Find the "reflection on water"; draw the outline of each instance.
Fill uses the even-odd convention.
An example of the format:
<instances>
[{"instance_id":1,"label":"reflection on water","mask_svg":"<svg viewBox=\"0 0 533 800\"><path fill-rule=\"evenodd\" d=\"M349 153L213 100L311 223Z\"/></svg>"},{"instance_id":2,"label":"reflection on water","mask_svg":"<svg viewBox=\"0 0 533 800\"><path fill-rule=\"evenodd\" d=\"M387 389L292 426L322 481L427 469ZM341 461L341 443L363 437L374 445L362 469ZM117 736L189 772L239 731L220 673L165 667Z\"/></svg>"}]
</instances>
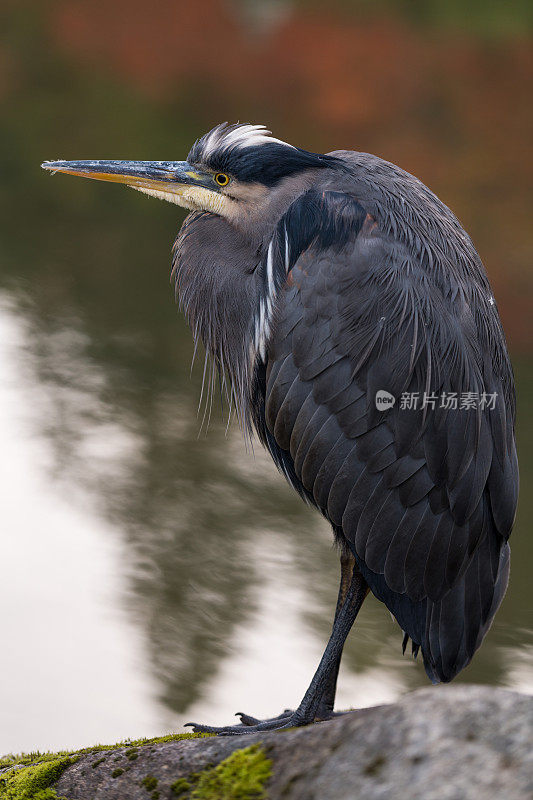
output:
<instances>
[{"instance_id":1,"label":"reflection on water","mask_svg":"<svg viewBox=\"0 0 533 800\"><path fill-rule=\"evenodd\" d=\"M101 518L95 526L93 516L55 483L54 476L56 463L47 441L35 434L35 408L42 405L43 388L31 381L31 365L25 357L26 327L4 303L0 306L0 401L1 437L0 484L2 488L2 579L0 583L0 607L2 611L2 647L0 693L0 748L2 752L79 743L98 740L109 735L118 737L128 735L132 727L147 725L147 729L157 730L158 715L152 699L155 691L144 651L143 637L122 607L126 581L123 565L123 544L119 532Z\"/></svg>"},{"instance_id":2,"label":"reflection on water","mask_svg":"<svg viewBox=\"0 0 533 800\"><path fill-rule=\"evenodd\" d=\"M117 187L42 174L37 164L48 158L184 158L192 141L215 122L239 117L274 125L277 134L311 147L353 146L379 152L424 177L464 218L488 264L498 298L504 298L506 323L522 353L526 351L531 242L523 153L526 145L528 104L520 94L527 63L521 45L491 46L471 38L439 41L437 58L427 37L388 21L364 29L357 19L327 11L327 20L305 15L295 7L249 43L249 20L239 28L235 14L218 14L218 24L206 31L203 12L189 21L190 59L174 56L155 39L161 58L153 57L151 40L143 36L142 16L83 2L5 4L2 30L9 31L9 46L0 46L0 483L2 496L0 751L73 746L178 729L190 716L216 723L229 721L238 710L266 716L298 703L328 638L339 576L327 523L301 503L260 449L247 454L238 431L215 413L206 438L196 414L201 381L201 368L190 374L192 343L168 285L169 249L183 216L177 208ZM533 368L517 357L523 488L518 524L514 533L511 587L483 648L459 679L533 690L533 621L530 612L532 430L527 399L533 397ZM339 687L339 706L374 704L428 683L421 665L401 656L401 636L384 607L370 597L348 642ZM222 30L228 50L250 63L250 75L217 58ZM327 56L318 86L314 49L318 29ZM159 4L182 35L180 3ZM369 61L372 79L361 82L361 64ZM137 72L163 91L156 99ZM348 50L358 56L338 63L337 56ZM118 25L123 46L117 51L115 34ZM208 0L212 13L226 4ZM134 49L141 40L151 47L139 53Z\"/></svg>"},{"instance_id":3,"label":"reflection on water","mask_svg":"<svg viewBox=\"0 0 533 800\"><path fill-rule=\"evenodd\" d=\"M199 439L194 397L170 386L130 389L129 403L110 404L109 378L88 355L89 339L78 329L35 333L33 320L21 317L6 294L1 305L0 412L2 422L3 552L5 572L0 589L0 607L4 608L0 751L70 746L178 729L190 717L224 723L238 710L266 716L297 702L307 685L328 634L336 591L337 565L327 524L291 494L263 451L247 454L235 428L225 439L223 420L215 421L207 439ZM401 656L399 630L379 603L368 601L347 646L339 690L339 707L360 706L393 700L407 689L427 683L421 666ZM481 652L460 679L496 683L533 692L533 638L520 612L513 618L521 570L518 565L509 596ZM525 543L518 533L514 558L520 564Z\"/></svg>"}]
</instances>

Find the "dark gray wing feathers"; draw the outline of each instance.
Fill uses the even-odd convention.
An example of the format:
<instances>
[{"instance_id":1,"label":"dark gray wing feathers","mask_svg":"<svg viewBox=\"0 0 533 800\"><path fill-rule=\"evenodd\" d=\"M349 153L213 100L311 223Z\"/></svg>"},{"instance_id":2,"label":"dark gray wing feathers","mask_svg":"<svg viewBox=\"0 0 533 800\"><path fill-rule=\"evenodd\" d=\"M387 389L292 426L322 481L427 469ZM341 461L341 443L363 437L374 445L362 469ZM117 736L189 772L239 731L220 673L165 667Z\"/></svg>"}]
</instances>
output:
<instances>
[{"instance_id":1,"label":"dark gray wing feathers","mask_svg":"<svg viewBox=\"0 0 533 800\"><path fill-rule=\"evenodd\" d=\"M516 507L517 472L514 442L514 398L509 364L497 311L486 295L488 284L478 260L463 258L470 271L461 283L457 271L445 278L442 271L428 269L446 243L440 241L437 250L426 247L425 263L413 257L402 239L401 220L391 236L352 198L324 192L319 199L304 196L283 223L290 236L291 218L303 226L291 241L291 270L287 284L278 294L273 332L269 342L256 427L278 463L299 491L319 508L348 543L374 594L386 604L415 645L421 647L427 672L433 680L449 680L468 663L487 630L505 591L509 564L508 539ZM478 393L498 392L495 409L440 408L400 409L401 393ZM378 390L388 391L398 399L392 409L380 412L373 401ZM351 214L358 217L353 225L346 224Z\"/></svg>"}]
</instances>

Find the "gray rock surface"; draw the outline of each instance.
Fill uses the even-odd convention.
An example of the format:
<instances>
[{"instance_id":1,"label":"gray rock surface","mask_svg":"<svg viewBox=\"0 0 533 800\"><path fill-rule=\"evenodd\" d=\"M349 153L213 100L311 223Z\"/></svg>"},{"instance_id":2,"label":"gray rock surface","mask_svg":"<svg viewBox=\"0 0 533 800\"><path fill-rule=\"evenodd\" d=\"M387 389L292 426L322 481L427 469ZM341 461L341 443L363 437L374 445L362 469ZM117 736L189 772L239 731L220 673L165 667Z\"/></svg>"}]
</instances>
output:
<instances>
[{"instance_id":1,"label":"gray rock surface","mask_svg":"<svg viewBox=\"0 0 533 800\"><path fill-rule=\"evenodd\" d=\"M273 762L273 774L267 786L267 797L273 800L355 800L362 797L371 800L477 800L481 798L519 800L533 799L533 697L490 687L460 685L426 688L406 695L398 703L355 711L330 721L292 731L177 741L139 747L136 760L127 760L126 748L86 755L66 771L54 787L59 795L82 800L149 800L151 793L140 783L147 774L157 776L159 799L176 797L169 788L176 779L218 763L236 750L259 742ZM128 767L119 777L111 777L114 770Z\"/></svg>"}]
</instances>

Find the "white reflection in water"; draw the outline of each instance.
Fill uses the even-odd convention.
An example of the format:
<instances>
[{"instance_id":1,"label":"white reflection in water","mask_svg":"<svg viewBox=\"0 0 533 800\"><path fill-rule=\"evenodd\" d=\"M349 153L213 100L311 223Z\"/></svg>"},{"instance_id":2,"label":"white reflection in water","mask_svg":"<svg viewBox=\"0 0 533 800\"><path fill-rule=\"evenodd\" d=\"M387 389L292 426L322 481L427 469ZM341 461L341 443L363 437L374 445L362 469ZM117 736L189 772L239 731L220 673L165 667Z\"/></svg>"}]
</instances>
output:
<instances>
[{"instance_id":1,"label":"white reflection in water","mask_svg":"<svg viewBox=\"0 0 533 800\"><path fill-rule=\"evenodd\" d=\"M117 533L97 517L77 509L67 497L60 495L50 476L52 460L45 442L31 433L32 408L42 400L38 387L24 384L24 333L22 321L4 305L0 318L0 485L2 489L2 578L0 585L2 652L0 663L0 752L71 747L159 731L160 710L153 700L155 691L146 664L141 637L120 608L125 588L121 565L121 543Z\"/></svg>"}]
</instances>

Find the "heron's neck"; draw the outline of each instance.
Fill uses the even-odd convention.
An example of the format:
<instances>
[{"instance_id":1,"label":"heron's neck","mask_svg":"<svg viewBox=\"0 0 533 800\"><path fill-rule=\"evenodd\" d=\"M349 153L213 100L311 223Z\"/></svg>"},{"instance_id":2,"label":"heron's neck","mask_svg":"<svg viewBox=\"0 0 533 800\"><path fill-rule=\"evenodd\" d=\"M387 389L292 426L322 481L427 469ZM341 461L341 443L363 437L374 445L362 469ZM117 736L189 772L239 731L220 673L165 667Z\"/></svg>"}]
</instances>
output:
<instances>
[{"instance_id":1,"label":"heron's neck","mask_svg":"<svg viewBox=\"0 0 533 800\"><path fill-rule=\"evenodd\" d=\"M250 352L253 336L254 317L258 302L260 287L257 269L261 254L239 231L220 216L202 212L190 214L186 219L176 240L173 258L173 275L180 304L192 331L196 343L200 339L213 363L226 375L232 403L244 427L247 426L252 366Z\"/></svg>"}]
</instances>

